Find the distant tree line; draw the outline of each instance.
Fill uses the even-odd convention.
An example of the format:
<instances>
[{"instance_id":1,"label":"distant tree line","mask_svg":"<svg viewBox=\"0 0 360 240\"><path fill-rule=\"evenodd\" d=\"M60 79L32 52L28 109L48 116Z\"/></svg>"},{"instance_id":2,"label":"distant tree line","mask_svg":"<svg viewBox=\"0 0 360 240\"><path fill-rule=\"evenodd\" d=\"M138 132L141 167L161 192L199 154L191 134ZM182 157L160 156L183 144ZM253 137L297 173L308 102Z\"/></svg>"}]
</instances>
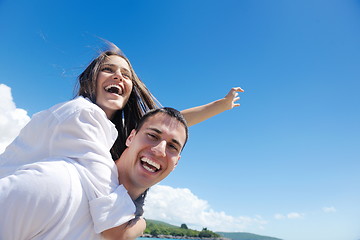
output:
<instances>
[{"instance_id":1,"label":"distant tree line","mask_svg":"<svg viewBox=\"0 0 360 240\"><path fill-rule=\"evenodd\" d=\"M203 238L220 238L221 236L211 231L206 228L204 228L200 231L189 229L185 223L183 224L179 227L152 220L146 220L147 224L146 231L145 229L144 234L154 236L152 237L157 237L160 235L172 236L177 237Z\"/></svg>"}]
</instances>

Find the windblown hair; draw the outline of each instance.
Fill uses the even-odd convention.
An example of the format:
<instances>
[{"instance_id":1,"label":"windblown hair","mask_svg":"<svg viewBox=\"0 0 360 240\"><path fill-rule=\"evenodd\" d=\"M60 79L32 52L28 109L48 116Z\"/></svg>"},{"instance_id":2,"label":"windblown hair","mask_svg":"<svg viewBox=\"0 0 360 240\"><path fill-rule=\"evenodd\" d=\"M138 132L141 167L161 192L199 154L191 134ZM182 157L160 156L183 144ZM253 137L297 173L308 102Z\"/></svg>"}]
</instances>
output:
<instances>
[{"instance_id":1,"label":"windblown hair","mask_svg":"<svg viewBox=\"0 0 360 240\"><path fill-rule=\"evenodd\" d=\"M132 89L131 94L126 104L123 109L117 111L110 120L114 123L118 132L118 137L110 151L114 160L118 159L125 148L126 138L134 128L144 114L151 109L155 109L160 107L160 105L153 95L149 91L144 83L137 76L129 60L115 44L107 42L108 46L107 50L101 52L87 67L78 77L78 91L76 95L88 98L94 103L96 103L96 82L101 66L108 57L114 55L123 58L129 65L132 77L133 88Z\"/></svg>"}]
</instances>

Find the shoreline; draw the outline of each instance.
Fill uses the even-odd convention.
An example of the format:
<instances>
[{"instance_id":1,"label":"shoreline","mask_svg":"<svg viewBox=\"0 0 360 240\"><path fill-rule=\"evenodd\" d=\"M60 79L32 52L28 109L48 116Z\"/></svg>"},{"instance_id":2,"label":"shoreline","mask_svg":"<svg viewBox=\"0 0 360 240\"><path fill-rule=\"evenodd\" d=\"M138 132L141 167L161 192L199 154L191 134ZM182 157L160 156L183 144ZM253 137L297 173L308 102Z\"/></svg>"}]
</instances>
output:
<instances>
[{"instance_id":1,"label":"shoreline","mask_svg":"<svg viewBox=\"0 0 360 240\"><path fill-rule=\"evenodd\" d=\"M150 234L144 234L138 238L151 238L168 239L184 239L201 240L230 240L230 239L222 237L216 238L205 238L197 237L181 236L163 235L160 234L156 236L154 236Z\"/></svg>"}]
</instances>

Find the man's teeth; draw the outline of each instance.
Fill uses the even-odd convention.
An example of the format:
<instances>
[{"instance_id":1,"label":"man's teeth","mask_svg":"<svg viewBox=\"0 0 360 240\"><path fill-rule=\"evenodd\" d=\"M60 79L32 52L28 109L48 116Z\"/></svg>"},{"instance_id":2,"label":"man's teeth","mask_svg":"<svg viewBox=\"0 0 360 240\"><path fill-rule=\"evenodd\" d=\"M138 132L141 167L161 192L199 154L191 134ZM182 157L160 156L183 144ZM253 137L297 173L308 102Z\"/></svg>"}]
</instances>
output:
<instances>
[{"instance_id":1,"label":"man's teeth","mask_svg":"<svg viewBox=\"0 0 360 240\"><path fill-rule=\"evenodd\" d=\"M160 165L158 163L154 162L147 158L142 158L141 160L143 164L142 165L145 169L151 172L155 172L159 170L160 169Z\"/></svg>"},{"instance_id":2,"label":"man's teeth","mask_svg":"<svg viewBox=\"0 0 360 240\"><path fill-rule=\"evenodd\" d=\"M151 172L155 172L155 170L145 165L142 166L148 171Z\"/></svg>"},{"instance_id":3,"label":"man's teeth","mask_svg":"<svg viewBox=\"0 0 360 240\"><path fill-rule=\"evenodd\" d=\"M106 86L105 89L106 91L111 93L115 93L119 95L123 94L122 93L122 89L117 85L108 85L110 86Z\"/></svg>"}]
</instances>

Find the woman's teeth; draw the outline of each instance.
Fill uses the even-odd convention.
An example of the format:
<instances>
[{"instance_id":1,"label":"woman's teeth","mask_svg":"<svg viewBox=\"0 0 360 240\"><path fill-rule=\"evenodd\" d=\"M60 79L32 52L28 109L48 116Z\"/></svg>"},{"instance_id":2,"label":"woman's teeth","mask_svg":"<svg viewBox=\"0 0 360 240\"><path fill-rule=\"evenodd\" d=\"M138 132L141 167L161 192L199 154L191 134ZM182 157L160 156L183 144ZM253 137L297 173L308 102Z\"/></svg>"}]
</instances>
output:
<instances>
[{"instance_id":1,"label":"woman's teeth","mask_svg":"<svg viewBox=\"0 0 360 240\"><path fill-rule=\"evenodd\" d=\"M120 95L122 94L122 89L117 85L110 85L108 86L107 87L106 85L105 90L110 93L114 93Z\"/></svg>"}]
</instances>

